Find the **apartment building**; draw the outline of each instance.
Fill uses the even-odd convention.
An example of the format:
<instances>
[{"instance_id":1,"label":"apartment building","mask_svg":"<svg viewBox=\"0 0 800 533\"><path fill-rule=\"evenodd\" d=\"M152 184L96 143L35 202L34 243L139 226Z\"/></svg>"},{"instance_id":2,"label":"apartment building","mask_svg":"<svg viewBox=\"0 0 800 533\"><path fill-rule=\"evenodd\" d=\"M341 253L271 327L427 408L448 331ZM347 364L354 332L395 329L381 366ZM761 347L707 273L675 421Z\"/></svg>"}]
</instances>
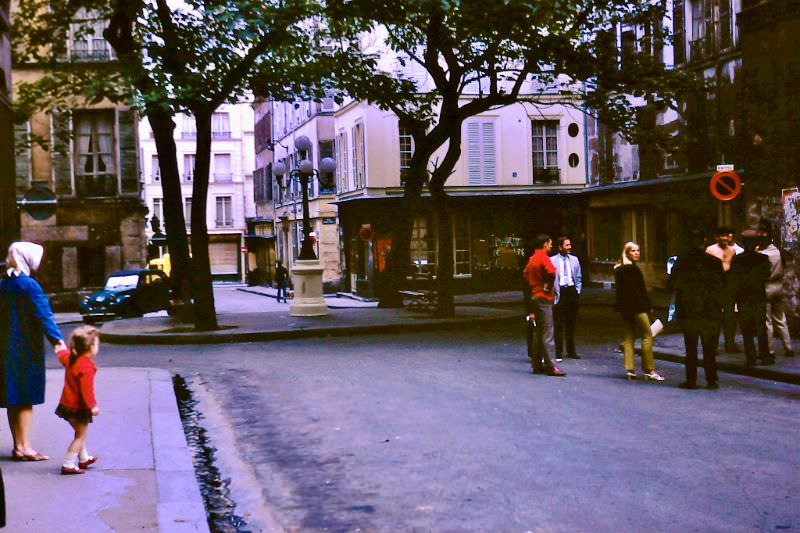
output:
<instances>
[{"instance_id":1,"label":"apartment building","mask_svg":"<svg viewBox=\"0 0 800 533\"><path fill-rule=\"evenodd\" d=\"M207 223L209 238L209 253L212 277L221 280L242 280L246 272L244 252L246 229L246 219L255 215L255 201L253 195L254 144L253 125L253 110L249 103L223 105L212 115L212 140L207 212ZM163 232L164 206L157 151L149 122L143 119L138 125L143 166L143 194L148 211L147 238L151 239L154 231L153 218L157 218ZM176 116L175 138L182 193L182 202L188 233L191 239L191 219L192 197L196 152L196 130L194 118L186 113Z\"/></svg>"},{"instance_id":2,"label":"apartment building","mask_svg":"<svg viewBox=\"0 0 800 533\"><path fill-rule=\"evenodd\" d=\"M254 132L255 158L255 168L253 172L253 187L255 215L246 219L247 231L246 237L248 283L273 283L277 257L276 250L274 190L272 176L272 167L274 148L272 137L273 103L257 97L253 105L255 125Z\"/></svg>"},{"instance_id":3,"label":"apartment building","mask_svg":"<svg viewBox=\"0 0 800 533\"><path fill-rule=\"evenodd\" d=\"M18 222L16 211L13 116L11 103L12 81L11 49L9 35L10 24L9 9L9 1L0 1L0 253L4 254L9 244L16 239L18 230L17 226Z\"/></svg>"},{"instance_id":4,"label":"apartment building","mask_svg":"<svg viewBox=\"0 0 800 533\"><path fill-rule=\"evenodd\" d=\"M75 305L80 291L102 285L107 274L120 269L142 268L146 263L144 226L146 210L140 196L137 124L137 114L127 106L104 101L97 104L50 110L34 114L23 124L15 125L15 140L18 146L29 148L16 151L15 166L15 192L19 197L31 188L50 191L58 199L55 214L43 220L35 219L25 213L21 214L21 238L44 245L46 252L38 275L46 291L53 293L53 305ZM113 51L101 35L107 21L94 18L91 13L80 10L69 31L66 59L77 62L98 63L113 60ZM14 62L13 73L15 82L35 80L46 74L48 65ZM47 146L27 142L32 136L48 140ZM82 25L91 26L92 32L80 32L77 28Z\"/></svg>"},{"instance_id":5,"label":"apartment building","mask_svg":"<svg viewBox=\"0 0 800 533\"><path fill-rule=\"evenodd\" d=\"M457 291L514 287L518 284L519 263L524 259L526 242L537 232L582 231L581 205L568 199L570 194L586 188L588 167L585 134L587 118L580 110L558 103L555 94L552 103L515 105L471 118L463 124L463 155L446 185L451 199L454 233L451 245L455 247L454 271ZM316 250L324 268L323 280L329 291L335 288L371 297L375 292L377 279L387 266L386 258L391 248L390 226L402 204L404 173L414 149L410 134L401 130L396 116L364 102L350 101L336 106L332 101L273 103L274 159L296 169L299 155L294 148L294 139L304 134L312 140L311 160L317 168L322 157L333 157L338 162L332 186L326 188L316 181L311 184L309 209ZM292 262L302 241L302 210L299 185L291 181L283 191L273 183L279 257ZM412 255L417 279L429 278L435 274L439 251L436 214L426 193L413 230Z\"/></svg>"},{"instance_id":6,"label":"apartment building","mask_svg":"<svg viewBox=\"0 0 800 533\"><path fill-rule=\"evenodd\" d=\"M673 110L656 102L648 102L642 113L653 130L665 135L672 149L660 150L651 145L630 145L595 121L590 122L588 133L593 187L586 192L587 265L592 280L613 281L612 266L626 241L637 241L642 251L642 266L649 286L666 287L665 258L681 251L689 228L700 227L711 233L719 225L731 226L737 231L756 226L761 218L770 221L785 248L797 252L797 218L792 206L797 200L797 175L800 135L794 125L798 122L796 78L800 55L785 52L799 49L800 15L796 2L764 0L674 0L667 5L667 17L663 22L673 35L672 40L658 38L656 25L649 27L621 25L615 30L620 59L624 63L625 51L633 48L651 53L669 67L693 72L702 84ZM720 164L732 164L744 183L743 194L731 201L718 201L710 194L709 181ZM786 284L798 294L796 276L792 274ZM792 309L799 304L795 295Z\"/></svg>"}]
</instances>

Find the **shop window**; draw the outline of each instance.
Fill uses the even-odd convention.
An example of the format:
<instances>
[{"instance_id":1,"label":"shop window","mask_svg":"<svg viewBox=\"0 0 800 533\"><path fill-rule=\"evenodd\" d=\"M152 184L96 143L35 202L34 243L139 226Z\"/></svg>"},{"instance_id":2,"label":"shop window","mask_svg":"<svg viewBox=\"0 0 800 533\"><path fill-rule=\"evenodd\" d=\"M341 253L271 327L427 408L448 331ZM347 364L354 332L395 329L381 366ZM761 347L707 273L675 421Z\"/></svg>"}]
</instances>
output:
<instances>
[{"instance_id":1,"label":"shop window","mask_svg":"<svg viewBox=\"0 0 800 533\"><path fill-rule=\"evenodd\" d=\"M410 256L415 275L432 277L436 275L437 250L436 249L436 228L432 216L424 216L415 218L410 245L411 252Z\"/></svg>"},{"instance_id":2,"label":"shop window","mask_svg":"<svg viewBox=\"0 0 800 533\"><path fill-rule=\"evenodd\" d=\"M454 276L471 276L471 260L472 262L471 251L470 220L469 215L463 214L454 215L453 223L454 237Z\"/></svg>"},{"instance_id":3,"label":"shop window","mask_svg":"<svg viewBox=\"0 0 800 533\"><path fill-rule=\"evenodd\" d=\"M622 249L621 234L622 236L622 226L621 213L617 210L597 210L591 212L592 230L592 256L595 262L613 262L619 259Z\"/></svg>"},{"instance_id":4,"label":"shop window","mask_svg":"<svg viewBox=\"0 0 800 533\"><path fill-rule=\"evenodd\" d=\"M77 263L80 287L99 287L103 286L105 279L105 252L103 246L82 246L77 248Z\"/></svg>"}]
</instances>

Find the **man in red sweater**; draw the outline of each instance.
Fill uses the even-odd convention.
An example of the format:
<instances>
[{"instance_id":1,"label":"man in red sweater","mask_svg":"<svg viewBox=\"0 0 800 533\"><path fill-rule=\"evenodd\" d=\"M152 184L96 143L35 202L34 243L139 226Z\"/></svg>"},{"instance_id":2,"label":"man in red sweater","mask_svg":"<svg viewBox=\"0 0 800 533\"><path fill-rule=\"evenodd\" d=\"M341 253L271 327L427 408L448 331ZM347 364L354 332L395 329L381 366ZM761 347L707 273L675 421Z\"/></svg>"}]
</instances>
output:
<instances>
[{"instance_id":1,"label":"man in red sweater","mask_svg":"<svg viewBox=\"0 0 800 533\"><path fill-rule=\"evenodd\" d=\"M523 275L531 289L531 299L527 310L536 324L536 340L537 354L530 354L533 374L542 373L552 376L566 376L566 374L554 365L551 358L555 348L553 318L553 305L555 298L555 288L556 270L549 257L549 253L552 248L552 240L547 234L538 234L534 241L535 250L523 271Z\"/></svg>"}]
</instances>

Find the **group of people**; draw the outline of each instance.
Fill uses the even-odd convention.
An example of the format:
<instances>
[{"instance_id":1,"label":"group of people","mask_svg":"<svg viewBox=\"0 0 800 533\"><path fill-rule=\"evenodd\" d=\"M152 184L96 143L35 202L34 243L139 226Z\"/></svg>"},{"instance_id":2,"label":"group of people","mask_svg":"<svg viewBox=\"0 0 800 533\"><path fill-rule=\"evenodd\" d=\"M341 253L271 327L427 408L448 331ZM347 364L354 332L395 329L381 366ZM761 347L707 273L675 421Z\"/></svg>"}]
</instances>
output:
<instances>
[{"instance_id":1,"label":"group of people","mask_svg":"<svg viewBox=\"0 0 800 533\"><path fill-rule=\"evenodd\" d=\"M676 316L683 330L686 353L686 381L679 386L690 389L697 388L698 338L702 347L707 387L717 388L716 361L721 324L724 335L725 352L734 353L741 351L735 342L736 320L741 328L746 366L775 364L775 354L771 348L775 332L779 335L786 357L794 356L783 303L783 282L786 257L775 245L769 225L762 223L758 229L749 229L741 232L742 246L736 245L733 230L721 226L716 232L716 243L706 247L704 233L696 231L692 233L689 251L675 262L670 280L676 299Z\"/></svg>"},{"instance_id":2,"label":"group of people","mask_svg":"<svg viewBox=\"0 0 800 533\"><path fill-rule=\"evenodd\" d=\"M99 458L89 454L86 447L88 428L94 417L100 414L94 392L94 379L96 368L93 361L99 350L99 330L91 326L76 327L66 344L56 323L48 300L41 286L32 276L41 263L44 251L41 245L28 242L15 242L9 248L5 266L0 283L0 407L6 408L13 444L10 459L21 462L36 462L49 460L48 456L38 451L31 442L31 432L33 424L33 406L44 403L45 391L45 357L44 338L48 340L65 370L63 390L55 414L68 422L74 430L74 437L68 448L60 470L63 475L83 474Z\"/></svg>"},{"instance_id":3,"label":"group of people","mask_svg":"<svg viewBox=\"0 0 800 533\"><path fill-rule=\"evenodd\" d=\"M523 270L523 277L526 282L525 293L526 310L528 314L527 345L533 373L559 377L567 376L565 372L556 366L553 361L560 362L565 354L564 350L566 346L566 358L581 359L576 350L574 336L579 307L579 299L582 288L582 274L579 260L571 253L572 247L570 239L564 235L556 239L557 253L551 258L549 254L553 247L553 240L546 234L539 234L534 241L534 251Z\"/></svg>"},{"instance_id":4,"label":"group of people","mask_svg":"<svg viewBox=\"0 0 800 533\"><path fill-rule=\"evenodd\" d=\"M717 229L715 244L707 246L706 235L700 231L691 231L687 251L674 261L669 281L675 296L676 318L683 332L686 355L686 380L678 386L690 389L697 388L698 340L702 348L707 388L718 389L716 360L721 325L724 332L726 352L740 351L734 342L737 317L741 328L747 365L773 364L775 355L770 349L775 333L779 336L787 357L794 356L783 304L783 280L786 257L773 243L770 226L762 222L758 230L747 230L742 233L742 246L736 244L733 231L726 227ZM548 235L540 234L533 240L534 250L523 270L527 316L527 347L533 373L561 377L567 374L553 363L565 357L580 358L576 350L574 336L582 287L581 263L571 252L571 240L563 235L556 239L557 254L550 256L554 243ZM623 318L623 357L626 380L637 379L634 354L635 339L641 338L641 368L644 379L651 381L665 381L656 371L653 350L653 313L643 274L637 265L640 259L640 249L637 243L629 242L624 245L620 259L614 266L616 309ZM759 340L757 353L754 339Z\"/></svg>"}]
</instances>

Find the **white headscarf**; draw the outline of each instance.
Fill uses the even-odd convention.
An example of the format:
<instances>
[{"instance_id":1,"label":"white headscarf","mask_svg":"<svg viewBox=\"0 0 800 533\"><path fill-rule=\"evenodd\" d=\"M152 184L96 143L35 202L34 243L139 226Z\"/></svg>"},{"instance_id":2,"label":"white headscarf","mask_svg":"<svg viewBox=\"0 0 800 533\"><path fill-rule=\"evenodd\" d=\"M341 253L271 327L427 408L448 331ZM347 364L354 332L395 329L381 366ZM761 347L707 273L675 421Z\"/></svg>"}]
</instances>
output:
<instances>
[{"instance_id":1,"label":"white headscarf","mask_svg":"<svg viewBox=\"0 0 800 533\"><path fill-rule=\"evenodd\" d=\"M38 244L30 242L14 242L9 246L7 261L8 271L8 275L14 274L17 276L24 274L30 276L32 272L37 270L40 265L44 250L42 246Z\"/></svg>"}]
</instances>

